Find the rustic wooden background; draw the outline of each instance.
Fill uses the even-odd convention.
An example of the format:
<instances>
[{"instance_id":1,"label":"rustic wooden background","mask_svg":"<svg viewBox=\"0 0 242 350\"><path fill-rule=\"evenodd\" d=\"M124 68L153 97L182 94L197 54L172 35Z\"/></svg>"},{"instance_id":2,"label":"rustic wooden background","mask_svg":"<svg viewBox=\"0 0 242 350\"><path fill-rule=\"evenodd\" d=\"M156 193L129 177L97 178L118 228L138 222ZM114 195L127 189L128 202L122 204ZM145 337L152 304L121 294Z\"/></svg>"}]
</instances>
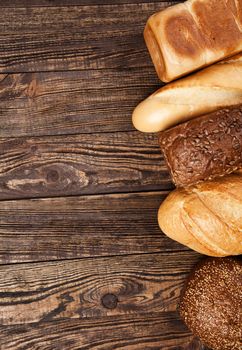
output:
<instances>
[{"instance_id":1,"label":"rustic wooden background","mask_svg":"<svg viewBox=\"0 0 242 350\"><path fill-rule=\"evenodd\" d=\"M156 216L159 205L173 187L157 143L157 135L137 133L131 125L131 113L136 104L160 86L142 37L144 25L149 15L176 2L137 0L0 0L0 265L0 350L92 350L111 350L115 349L136 350L201 350L205 348L187 329L180 320L177 309L180 290L188 273L201 256L164 236L158 228Z\"/></svg>"}]
</instances>

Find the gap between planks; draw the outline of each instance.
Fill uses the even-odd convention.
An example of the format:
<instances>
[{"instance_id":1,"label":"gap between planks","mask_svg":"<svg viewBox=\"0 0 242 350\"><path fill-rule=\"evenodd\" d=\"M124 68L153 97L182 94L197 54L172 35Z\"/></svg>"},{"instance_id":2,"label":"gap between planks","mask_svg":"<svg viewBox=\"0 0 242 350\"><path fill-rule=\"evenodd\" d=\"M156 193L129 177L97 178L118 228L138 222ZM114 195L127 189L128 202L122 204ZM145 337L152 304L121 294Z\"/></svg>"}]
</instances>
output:
<instances>
[{"instance_id":1,"label":"gap between planks","mask_svg":"<svg viewBox=\"0 0 242 350\"><path fill-rule=\"evenodd\" d=\"M150 256L155 255L160 255L170 253L182 254L185 252L190 253L188 252L192 252L192 250L188 248L182 249L182 250L177 247L173 247L169 250L157 252L157 251L151 252L131 253L116 255L118 254L111 255L93 256L85 257L73 258L53 259L54 260L49 259L45 261L44 260L36 261L29 261L5 263L0 263L0 268L6 266L11 266L13 267L21 265L31 265L36 264L36 265L40 264L53 263L65 263L85 260L90 260L105 259L123 257L123 258L127 257L132 257L150 255Z\"/></svg>"},{"instance_id":2,"label":"gap between planks","mask_svg":"<svg viewBox=\"0 0 242 350\"><path fill-rule=\"evenodd\" d=\"M161 254L137 254L132 256L79 260L26 264L0 267L0 334L7 349L23 349L24 344L41 344L49 338L47 350L57 349L54 344L58 338L58 348L62 344L61 348L76 349L73 343L68 346L65 341L71 334L82 350L86 349L113 350L112 344L116 343L116 349L133 349L144 349L145 344L162 344L166 350L174 348L174 345L185 345L184 350L193 348L190 333L181 321L176 310L181 289L187 276L191 269L202 257L199 253L191 252L169 252ZM111 334L103 333L104 328L110 328ZM84 342L83 330L89 335ZM155 326L155 339L150 339ZM144 333L147 327L151 327L148 333ZM54 332L56 336L47 338ZM47 327L49 331L45 332Z\"/></svg>"},{"instance_id":3,"label":"gap between planks","mask_svg":"<svg viewBox=\"0 0 242 350\"><path fill-rule=\"evenodd\" d=\"M74 72L70 71L58 72L4 74L0 75L0 108L0 137L51 136L57 135L98 134L106 132L130 132L134 130L131 120L133 110L137 104L160 86L158 79L149 69L142 69L142 73L139 68L124 69L99 71L91 69L83 71Z\"/></svg>"},{"instance_id":4,"label":"gap between planks","mask_svg":"<svg viewBox=\"0 0 242 350\"><path fill-rule=\"evenodd\" d=\"M107 192L103 193L83 194L78 194L68 195L45 197L26 197L7 199L0 199L0 203L9 202L19 202L28 200L32 201L33 200L45 200L71 198L94 197L98 197L100 196L105 198L106 196L119 195L141 194L159 194L167 196L174 188L174 184L173 186L172 184L170 189L166 189L148 190L136 191L134 190L130 192Z\"/></svg>"},{"instance_id":5,"label":"gap between planks","mask_svg":"<svg viewBox=\"0 0 242 350\"><path fill-rule=\"evenodd\" d=\"M0 45L2 49L0 56L0 71L5 72L13 72L28 71L33 72L47 70L47 71L98 68L102 68L141 67L146 63L153 67L152 63L144 43L142 32L148 17L155 12L173 4L172 2L147 2L149 3L100 5L77 7L61 7L57 8L47 7L18 8L13 7L10 12L7 8L2 8L0 15L0 30L2 34L0 38ZM15 23L14 28L11 23Z\"/></svg>"},{"instance_id":6,"label":"gap between planks","mask_svg":"<svg viewBox=\"0 0 242 350\"><path fill-rule=\"evenodd\" d=\"M160 254L142 255L142 260L140 255L120 256L109 258L78 260L59 262L45 262L41 264L16 265L13 270L12 265L0 267L0 324L6 325L56 320L66 318L85 318L97 316L109 316L120 315L128 313L141 314L149 312L176 311L177 303L181 289L188 274L197 262L201 259L201 255L191 251L178 254L176 252ZM118 302L112 307L105 307L100 301L105 295L116 296ZM64 308L57 307L63 304L67 306ZM27 311L32 309L32 313Z\"/></svg>"},{"instance_id":7,"label":"gap between planks","mask_svg":"<svg viewBox=\"0 0 242 350\"><path fill-rule=\"evenodd\" d=\"M163 192L155 193L136 193L102 196L91 196L54 199L41 199L0 202L0 261L4 264L20 262L28 262L82 258L98 256L119 256L132 254L180 251L187 251L187 248L165 236L158 227L157 214L159 206L166 196Z\"/></svg>"},{"instance_id":8,"label":"gap between planks","mask_svg":"<svg viewBox=\"0 0 242 350\"><path fill-rule=\"evenodd\" d=\"M75 136L52 136L33 138L29 137L23 138L0 138L0 198L4 200L20 198L42 198L113 193L147 192L161 190L171 190L173 186L158 144L157 135L148 135L133 131L128 133L117 133L83 134Z\"/></svg>"}]
</instances>

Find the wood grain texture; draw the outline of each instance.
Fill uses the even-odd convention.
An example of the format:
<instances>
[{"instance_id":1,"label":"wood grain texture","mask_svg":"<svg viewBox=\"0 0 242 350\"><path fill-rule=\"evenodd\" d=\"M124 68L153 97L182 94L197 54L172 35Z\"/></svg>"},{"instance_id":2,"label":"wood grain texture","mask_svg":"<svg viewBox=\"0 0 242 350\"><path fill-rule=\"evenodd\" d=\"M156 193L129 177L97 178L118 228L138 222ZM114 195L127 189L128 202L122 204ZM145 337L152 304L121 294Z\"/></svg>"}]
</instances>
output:
<instances>
[{"instance_id":1,"label":"wood grain texture","mask_svg":"<svg viewBox=\"0 0 242 350\"><path fill-rule=\"evenodd\" d=\"M133 69L71 71L67 72L58 72L15 74L0 74L0 137L66 134L126 131L134 130L131 121L132 112L136 105L154 91L160 84L152 68L131 68Z\"/></svg>"},{"instance_id":2,"label":"wood grain texture","mask_svg":"<svg viewBox=\"0 0 242 350\"><path fill-rule=\"evenodd\" d=\"M57 7L64 6L88 6L99 5L118 4L116 5L123 4L132 4L149 3L153 3L157 2L161 3L163 2L167 3L167 1L165 0L152 0L154 1L148 0L30 0L10 0L12 1L6 0L1 0L0 3L0 7L20 7L25 8L37 6ZM169 3L177 3L180 1L178 0L170 0Z\"/></svg>"},{"instance_id":3,"label":"wood grain texture","mask_svg":"<svg viewBox=\"0 0 242 350\"><path fill-rule=\"evenodd\" d=\"M13 266L0 266L0 325L13 325L76 318L80 319L87 318L94 318L106 316L113 316L162 312L163 311L176 311L179 297L184 281L194 264L201 259L201 255L196 252L181 252L179 256L175 252L142 255L142 262L139 255L66 261L50 262L38 264L21 264ZM116 298L116 304L111 304L102 300L106 298Z\"/></svg>"},{"instance_id":4,"label":"wood grain texture","mask_svg":"<svg viewBox=\"0 0 242 350\"><path fill-rule=\"evenodd\" d=\"M130 132L126 133L106 133L65 136L59 136L28 138L0 139L0 199L27 198L61 196L84 194L109 193L169 189L173 188L168 171L160 151L156 135L142 134L138 132Z\"/></svg>"},{"instance_id":5,"label":"wood grain texture","mask_svg":"<svg viewBox=\"0 0 242 350\"><path fill-rule=\"evenodd\" d=\"M179 256L174 252L159 254L143 255L141 260L141 255L95 259L88 259L69 261L51 262L39 264L24 264L0 267L0 336L3 350L46 349L44 350L81 349L110 350L117 349L138 350L157 349L205 350L205 348L197 339L193 337L180 320L176 311L178 298L184 281L192 266L202 257L194 252L183 252Z\"/></svg>"},{"instance_id":6,"label":"wood grain texture","mask_svg":"<svg viewBox=\"0 0 242 350\"><path fill-rule=\"evenodd\" d=\"M74 319L43 323L12 326L0 326L0 334L2 345L2 350L35 350L39 349L44 350L115 350L168 350L207 350L197 338L193 337L178 318L177 313L173 312L164 313L139 315L128 315L116 317L106 317L94 319L85 319L80 320Z\"/></svg>"},{"instance_id":7,"label":"wood grain texture","mask_svg":"<svg viewBox=\"0 0 242 350\"><path fill-rule=\"evenodd\" d=\"M121 194L115 195L61 198L38 200L5 201L0 203L0 264L30 261L41 261L101 256L174 251L179 258L179 251L189 251L189 249L166 237L159 229L157 221L157 212L160 204L165 197L165 192L157 193Z\"/></svg>"},{"instance_id":8,"label":"wood grain texture","mask_svg":"<svg viewBox=\"0 0 242 350\"><path fill-rule=\"evenodd\" d=\"M172 4L171 2L152 2L144 4L134 4L104 5L73 7L59 7L57 12L55 7L44 7L10 8L2 8L0 14L0 72L29 72L61 70L73 70L113 68L117 69L124 68L153 66L144 42L142 33L148 17L155 12Z\"/></svg>"},{"instance_id":9,"label":"wood grain texture","mask_svg":"<svg viewBox=\"0 0 242 350\"><path fill-rule=\"evenodd\" d=\"M132 131L131 116L133 108L160 85L144 42L142 33L146 21L151 14L174 3L174 1L122 0L30 0L1 0L0 6L0 233L0 350L206 350L200 341L192 336L180 319L176 310L182 285L190 270L202 256L162 235L157 222L157 209L172 187L155 135L147 135ZM26 198L61 196L63 198L22 199ZM165 190L161 192L123 193L118 192L151 191Z\"/></svg>"}]
</instances>

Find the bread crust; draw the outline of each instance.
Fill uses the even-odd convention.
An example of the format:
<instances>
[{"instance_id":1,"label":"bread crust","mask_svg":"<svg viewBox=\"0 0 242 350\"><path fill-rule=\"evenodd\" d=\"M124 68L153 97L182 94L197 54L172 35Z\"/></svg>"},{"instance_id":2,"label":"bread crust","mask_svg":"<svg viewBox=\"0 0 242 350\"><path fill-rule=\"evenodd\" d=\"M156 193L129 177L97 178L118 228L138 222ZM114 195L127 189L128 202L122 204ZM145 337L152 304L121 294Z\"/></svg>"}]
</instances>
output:
<instances>
[{"instance_id":1,"label":"bread crust","mask_svg":"<svg viewBox=\"0 0 242 350\"><path fill-rule=\"evenodd\" d=\"M159 138L159 142L174 183L178 187L183 187L194 184L203 180L210 180L219 176L223 176L237 170L242 167L242 104L224 109L199 117L160 133Z\"/></svg>"},{"instance_id":2,"label":"bread crust","mask_svg":"<svg viewBox=\"0 0 242 350\"><path fill-rule=\"evenodd\" d=\"M191 272L187 280L181 293L179 310L182 318L186 324L196 336L199 336L203 343L215 350L237 350L241 349L241 339L242 335L241 324L241 317L242 297L241 293L242 289L242 264L241 260L233 258L208 258L202 260Z\"/></svg>"},{"instance_id":3,"label":"bread crust","mask_svg":"<svg viewBox=\"0 0 242 350\"><path fill-rule=\"evenodd\" d=\"M136 107L133 113L132 120L136 129L143 132L156 132L163 131L176 125L202 115L230 106L242 103L242 53L229 59L225 60L192 75L162 87Z\"/></svg>"},{"instance_id":4,"label":"bread crust","mask_svg":"<svg viewBox=\"0 0 242 350\"><path fill-rule=\"evenodd\" d=\"M189 0L183 3L175 5L153 15L149 18L144 31L144 37L158 75L161 80L165 82L169 82L196 70L212 64L218 61L241 52L242 48L242 13L240 0ZM152 42L155 37L156 45ZM214 18L216 13L216 21Z\"/></svg>"},{"instance_id":5,"label":"bread crust","mask_svg":"<svg viewBox=\"0 0 242 350\"><path fill-rule=\"evenodd\" d=\"M160 207L158 214L158 222L161 229L167 236L194 250L206 255L219 257L242 254L242 173L238 172L215 180L202 182L194 186L187 187L186 189L178 189L170 193Z\"/></svg>"}]
</instances>

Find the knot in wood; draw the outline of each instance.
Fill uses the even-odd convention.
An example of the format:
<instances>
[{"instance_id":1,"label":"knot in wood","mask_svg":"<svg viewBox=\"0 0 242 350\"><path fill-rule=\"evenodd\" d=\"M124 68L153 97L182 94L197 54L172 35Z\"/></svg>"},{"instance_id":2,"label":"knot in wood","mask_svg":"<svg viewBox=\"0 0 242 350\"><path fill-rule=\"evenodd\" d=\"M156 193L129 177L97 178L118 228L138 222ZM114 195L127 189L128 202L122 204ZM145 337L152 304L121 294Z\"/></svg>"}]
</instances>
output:
<instances>
[{"instance_id":1,"label":"knot in wood","mask_svg":"<svg viewBox=\"0 0 242 350\"><path fill-rule=\"evenodd\" d=\"M109 293L110 294L106 294L102 297L101 301L103 306L108 309L115 309L117 307L118 301L118 297L116 295Z\"/></svg>"},{"instance_id":2,"label":"knot in wood","mask_svg":"<svg viewBox=\"0 0 242 350\"><path fill-rule=\"evenodd\" d=\"M32 145L31 148L30 148L32 153L35 153L38 149L38 148L36 145Z\"/></svg>"},{"instance_id":3,"label":"knot in wood","mask_svg":"<svg viewBox=\"0 0 242 350\"><path fill-rule=\"evenodd\" d=\"M59 179L59 175L57 171L55 170L52 170L48 171L48 172L46 177L48 182L57 182Z\"/></svg>"}]
</instances>

